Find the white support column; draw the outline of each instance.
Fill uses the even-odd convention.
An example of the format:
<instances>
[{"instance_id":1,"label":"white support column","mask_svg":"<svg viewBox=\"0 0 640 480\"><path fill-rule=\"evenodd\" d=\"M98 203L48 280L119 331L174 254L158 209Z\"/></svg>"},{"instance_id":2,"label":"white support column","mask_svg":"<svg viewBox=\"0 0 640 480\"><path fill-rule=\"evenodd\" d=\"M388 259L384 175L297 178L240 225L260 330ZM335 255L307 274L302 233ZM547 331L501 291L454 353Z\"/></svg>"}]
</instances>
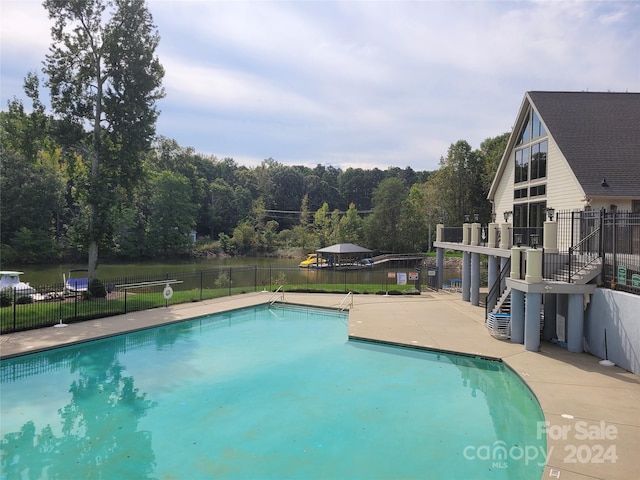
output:
<instances>
[{"instance_id":1,"label":"white support column","mask_svg":"<svg viewBox=\"0 0 640 480\"><path fill-rule=\"evenodd\" d=\"M567 348L569 352L578 353L584 352L583 351L584 321L583 294L570 294L568 304L567 327Z\"/></svg>"},{"instance_id":2,"label":"white support column","mask_svg":"<svg viewBox=\"0 0 640 480\"><path fill-rule=\"evenodd\" d=\"M468 302L470 301L470 290L471 268L471 257L470 252L463 252L462 275L461 283L462 293L462 300Z\"/></svg>"},{"instance_id":3,"label":"white support column","mask_svg":"<svg viewBox=\"0 0 640 480\"><path fill-rule=\"evenodd\" d=\"M540 340L540 317L542 302L542 294L538 293L526 293L526 303L524 334L524 345L526 350L536 352L539 350Z\"/></svg>"},{"instance_id":4,"label":"white support column","mask_svg":"<svg viewBox=\"0 0 640 480\"><path fill-rule=\"evenodd\" d=\"M470 301L471 305L475 306L479 305L480 276L480 254L475 252L471 254L471 271L470 294Z\"/></svg>"},{"instance_id":5,"label":"white support column","mask_svg":"<svg viewBox=\"0 0 640 480\"><path fill-rule=\"evenodd\" d=\"M513 289L511 292L511 339L512 343L523 343L524 341L525 308L525 299L524 292Z\"/></svg>"}]
</instances>

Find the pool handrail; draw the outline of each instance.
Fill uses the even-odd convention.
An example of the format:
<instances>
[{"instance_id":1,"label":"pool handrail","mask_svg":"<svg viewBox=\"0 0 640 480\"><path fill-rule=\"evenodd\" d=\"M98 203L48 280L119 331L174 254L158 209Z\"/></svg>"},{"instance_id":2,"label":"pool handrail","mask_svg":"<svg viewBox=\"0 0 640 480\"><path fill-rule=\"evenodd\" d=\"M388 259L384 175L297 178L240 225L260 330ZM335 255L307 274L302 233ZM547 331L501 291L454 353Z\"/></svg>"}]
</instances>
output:
<instances>
[{"instance_id":1,"label":"pool handrail","mask_svg":"<svg viewBox=\"0 0 640 480\"><path fill-rule=\"evenodd\" d=\"M280 285L272 295L269 300L270 305L273 305L277 300L278 302L278 296L280 297L280 301L284 302L284 294L283 285Z\"/></svg>"},{"instance_id":2,"label":"pool handrail","mask_svg":"<svg viewBox=\"0 0 640 480\"><path fill-rule=\"evenodd\" d=\"M351 297L351 300L349 304L348 303L349 309L353 308L353 292L349 291L345 297L343 299L339 305L338 308L339 311L344 311L344 309L348 306L344 305L347 299Z\"/></svg>"}]
</instances>

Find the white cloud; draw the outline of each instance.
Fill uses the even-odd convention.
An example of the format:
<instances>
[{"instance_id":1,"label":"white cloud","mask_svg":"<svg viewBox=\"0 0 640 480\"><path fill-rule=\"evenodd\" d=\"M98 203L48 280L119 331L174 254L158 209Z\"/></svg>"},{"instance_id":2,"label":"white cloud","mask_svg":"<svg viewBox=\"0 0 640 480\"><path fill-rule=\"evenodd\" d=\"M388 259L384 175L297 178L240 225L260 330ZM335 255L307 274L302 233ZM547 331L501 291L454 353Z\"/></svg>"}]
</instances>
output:
<instances>
[{"instance_id":1,"label":"white cloud","mask_svg":"<svg viewBox=\"0 0 640 480\"><path fill-rule=\"evenodd\" d=\"M383 2L322 2L149 0L149 6L162 38L158 53L166 71L165 84L167 95L162 101L158 132L198 151L255 165L268 156L285 163L322 164L386 168L391 164L419 169L435 169L451 143L464 138L475 148L486 138L510 130L525 90L640 90L640 66L637 53L640 49L640 2L425 2L405 1ZM39 68L49 42L49 23L39 1L2 0L2 102L29 69ZM7 43L15 46L10 57L4 55ZM29 35L32 24L37 25L37 33Z\"/></svg>"}]
</instances>

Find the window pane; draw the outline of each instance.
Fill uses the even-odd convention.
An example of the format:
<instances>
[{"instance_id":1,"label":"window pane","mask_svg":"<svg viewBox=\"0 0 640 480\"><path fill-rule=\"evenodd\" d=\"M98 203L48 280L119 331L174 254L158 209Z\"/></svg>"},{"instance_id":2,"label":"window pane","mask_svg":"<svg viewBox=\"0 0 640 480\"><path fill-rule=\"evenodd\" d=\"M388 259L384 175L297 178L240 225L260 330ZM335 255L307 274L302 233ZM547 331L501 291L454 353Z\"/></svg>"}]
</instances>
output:
<instances>
[{"instance_id":1,"label":"window pane","mask_svg":"<svg viewBox=\"0 0 640 480\"><path fill-rule=\"evenodd\" d=\"M530 147L527 147L522 150L522 162L521 169L522 177L522 181L527 181L528 179L529 160L530 154Z\"/></svg>"},{"instance_id":2,"label":"window pane","mask_svg":"<svg viewBox=\"0 0 640 480\"><path fill-rule=\"evenodd\" d=\"M535 179L539 178L538 174L539 156L539 143L531 146L531 179Z\"/></svg>"},{"instance_id":3,"label":"window pane","mask_svg":"<svg viewBox=\"0 0 640 480\"><path fill-rule=\"evenodd\" d=\"M518 145L529 142L531 139L531 129L532 131L531 117L529 114L525 126L524 124L519 135L516 145Z\"/></svg>"},{"instance_id":4,"label":"window pane","mask_svg":"<svg viewBox=\"0 0 640 480\"><path fill-rule=\"evenodd\" d=\"M533 117L533 122L532 120L533 128L533 135L532 135L534 139L546 135L546 131L540 120L538 116L534 111L532 115Z\"/></svg>"},{"instance_id":5,"label":"window pane","mask_svg":"<svg viewBox=\"0 0 640 480\"><path fill-rule=\"evenodd\" d=\"M539 144L538 172L538 178L543 178L547 176L546 173L547 156L548 148L548 141L544 141Z\"/></svg>"},{"instance_id":6,"label":"window pane","mask_svg":"<svg viewBox=\"0 0 640 480\"><path fill-rule=\"evenodd\" d=\"M514 205L514 214L513 227L518 228L527 227L528 213L527 204L523 204L519 205Z\"/></svg>"}]
</instances>

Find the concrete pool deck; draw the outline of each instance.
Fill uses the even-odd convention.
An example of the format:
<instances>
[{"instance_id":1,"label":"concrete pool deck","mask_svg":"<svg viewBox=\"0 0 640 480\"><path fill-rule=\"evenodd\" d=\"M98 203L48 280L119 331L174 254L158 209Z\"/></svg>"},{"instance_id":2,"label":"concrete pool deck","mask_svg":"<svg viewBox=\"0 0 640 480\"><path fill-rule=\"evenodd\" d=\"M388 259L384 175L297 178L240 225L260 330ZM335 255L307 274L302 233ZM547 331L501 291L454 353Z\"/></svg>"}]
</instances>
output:
<instances>
[{"instance_id":1,"label":"concrete pool deck","mask_svg":"<svg viewBox=\"0 0 640 480\"><path fill-rule=\"evenodd\" d=\"M579 479L640 479L640 377L619 368L601 366L598 358L588 354L573 354L553 344L542 342L538 353L525 351L523 345L497 340L489 335L484 326L484 309L462 301L459 294L426 292L419 296L399 296L355 295L349 311L349 335L371 339L501 359L515 371L530 387L539 401L547 422L548 460L542 478ZM263 303L273 298L271 293L259 292L173 306L73 324L63 328L52 327L0 336L0 357L4 358L192 318ZM312 294L284 293L284 300L289 303L324 307L337 308L346 296L339 294Z\"/></svg>"}]
</instances>

